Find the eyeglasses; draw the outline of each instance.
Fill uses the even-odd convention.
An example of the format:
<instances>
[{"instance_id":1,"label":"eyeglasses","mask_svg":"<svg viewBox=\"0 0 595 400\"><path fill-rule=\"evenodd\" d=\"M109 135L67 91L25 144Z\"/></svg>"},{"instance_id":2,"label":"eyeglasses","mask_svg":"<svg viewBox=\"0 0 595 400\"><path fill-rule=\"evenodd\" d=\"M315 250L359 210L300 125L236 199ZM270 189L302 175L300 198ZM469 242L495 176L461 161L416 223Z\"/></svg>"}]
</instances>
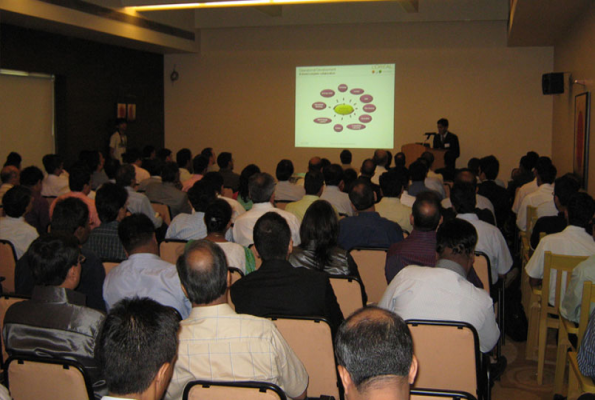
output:
<instances>
[{"instance_id":1,"label":"eyeglasses","mask_svg":"<svg viewBox=\"0 0 595 400\"><path fill-rule=\"evenodd\" d=\"M78 257L78 263L81 264L85 263L86 259L87 258L83 255L81 253Z\"/></svg>"}]
</instances>

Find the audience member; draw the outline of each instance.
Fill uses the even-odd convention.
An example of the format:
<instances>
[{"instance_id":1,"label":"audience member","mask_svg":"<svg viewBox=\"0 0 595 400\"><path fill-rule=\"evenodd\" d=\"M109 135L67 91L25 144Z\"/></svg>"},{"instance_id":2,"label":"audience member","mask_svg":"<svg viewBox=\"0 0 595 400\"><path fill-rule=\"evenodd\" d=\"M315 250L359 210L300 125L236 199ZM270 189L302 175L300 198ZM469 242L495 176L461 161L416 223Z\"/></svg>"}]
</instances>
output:
<instances>
[{"instance_id":1,"label":"audience member","mask_svg":"<svg viewBox=\"0 0 595 400\"><path fill-rule=\"evenodd\" d=\"M410 222L411 212L411 207L406 206L401 203L400 198L402 194L404 185L404 177L395 170L384 173L380 178L380 188L381 186L383 196L380 202L375 205L376 210L380 215L382 217L397 223L401 226L402 229L408 232L412 232L412 226Z\"/></svg>"},{"instance_id":2,"label":"audience member","mask_svg":"<svg viewBox=\"0 0 595 400\"><path fill-rule=\"evenodd\" d=\"M29 246L39 235L36 229L25 221L24 215L32 210L33 204L33 199L31 190L22 186L16 186L5 192L3 209L6 217L0 218L0 239L9 241L13 245L17 260L20 259L27 250Z\"/></svg>"},{"instance_id":3,"label":"audience member","mask_svg":"<svg viewBox=\"0 0 595 400\"><path fill-rule=\"evenodd\" d=\"M203 181L208 183L215 188L217 198L221 199L227 202L232 208L232 223L234 223L238 216L244 214L246 211L242 205L236 200L222 195L224 188L224 179L220 172L213 171L205 174L202 180Z\"/></svg>"},{"instance_id":4,"label":"audience member","mask_svg":"<svg viewBox=\"0 0 595 400\"><path fill-rule=\"evenodd\" d=\"M340 153L340 157L341 165L344 170L349 169L353 169L352 164L351 166L352 160L352 154L350 150L345 149Z\"/></svg>"},{"instance_id":5,"label":"audience member","mask_svg":"<svg viewBox=\"0 0 595 400\"><path fill-rule=\"evenodd\" d=\"M145 180L150 178L150 173L145 169L141 167L143 161L141 152L137 149L130 149L122 156L123 162L127 164L132 165L135 171L135 178L137 182L141 182Z\"/></svg>"},{"instance_id":6,"label":"audience member","mask_svg":"<svg viewBox=\"0 0 595 400\"><path fill-rule=\"evenodd\" d=\"M366 159L362 164L360 171L360 175L358 180L363 180L368 181L376 196L375 199L375 203L378 203L382 197L382 193L379 185L375 184L372 179L375 175L376 165L372 159Z\"/></svg>"},{"instance_id":7,"label":"audience member","mask_svg":"<svg viewBox=\"0 0 595 400\"><path fill-rule=\"evenodd\" d=\"M371 179L372 183L379 185L379 180L380 176L388 170L387 165L389 160L388 157L388 151L379 149L374 152L373 161L376 166L374 174Z\"/></svg>"},{"instance_id":8,"label":"audience member","mask_svg":"<svg viewBox=\"0 0 595 400\"><path fill-rule=\"evenodd\" d=\"M237 201L243 206L246 211L248 211L252 208L253 204L252 200L249 194L249 181L252 176L261 172L259 167L254 164L250 164L244 168L240 176L240 187L238 192Z\"/></svg>"},{"instance_id":9,"label":"audience member","mask_svg":"<svg viewBox=\"0 0 595 400\"><path fill-rule=\"evenodd\" d=\"M585 376L594 379L595 375L595 312L591 312L588 325L584 336L578 351L577 360L580 372Z\"/></svg>"},{"instance_id":10,"label":"audience member","mask_svg":"<svg viewBox=\"0 0 595 400\"><path fill-rule=\"evenodd\" d=\"M421 158L426 161L426 162L428 169L427 174L427 178L432 178L439 181L441 185L443 184L444 180L443 176L440 174L435 172L434 169L434 165L435 157L433 153L429 151L424 151L420 157ZM426 184L428 187L427 183Z\"/></svg>"},{"instance_id":11,"label":"audience member","mask_svg":"<svg viewBox=\"0 0 595 400\"><path fill-rule=\"evenodd\" d=\"M161 160L154 158L156 159L146 159L143 164L143 167L150 173L150 178L142 181L137 181L138 184L137 191L142 192L146 192L148 186L154 183L162 183L161 173L163 169L164 165Z\"/></svg>"},{"instance_id":12,"label":"audience member","mask_svg":"<svg viewBox=\"0 0 595 400\"><path fill-rule=\"evenodd\" d=\"M69 192L69 185L68 176L64 173L63 166L63 161L60 156L53 154L48 154L43 157L42 161L47 175L44 179L42 185L42 196L55 197L63 195Z\"/></svg>"},{"instance_id":13,"label":"audience member","mask_svg":"<svg viewBox=\"0 0 595 400\"><path fill-rule=\"evenodd\" d=\"M187 192L197 181L201 180L204 175L207 171L209 164L209 159L201 155L196 155L193 160L193 175L187 180L183 182L182 191Z\"/></svg>"},{"instance_id":14,"label":"audience member","mask_svg":"<svg viewBox=\"0 0 595 400\"><path fill-rule=\"evenodd\" d=\"M460 218L442 223L437 232L437 246L438 260L435 267L409 266L400 271L391 282L379 303L380 307L393 311L405 319L422 319L466 322L474 326L478 334L481 352L487 353L496 345L500 334L496 321L492 300L486 291L473 286L467 279L467 275L473 265L475 257L474 251L477 240L476 229L468 222Z\"/></svg>"},{"instance_id":15,"label":"audience member","mask_svg":"<svg viewBox=\"0 0 595 400\"><path fill-rule=\"evenodd\" d=\"M418 159L409 166L409 170L411 181L411 183L408 188L408 194L412 196L416 196L420 193L426 192L430 190L425 184L425 182L427 175L427 165L422 161ZM438 192L435 193L439 194Z\"/></svg>"},{"instance_id":16,"label":"audience member","mask_svg":"<svg viewBox=\"0 0 595 400\"><path fill-rule=\"evenodd\" d=\"M475 212L481 221L487 222L493 225L496 225L495 209L490 200L480 194L476 194L476 207ZM455 180L454 184L460 183L473 185L475 193L477 193L477 176L472 171L467 168L463 168L458 171ZM441 201L441 205L448 214L449 209L452 209L452 203L450 198L446 198ZM450 219L450 215L445 215L445 219Z\"/></svg>"},{"instance_id":17,"label":"audience member","mask_svg":"<svg viewBox=\"0 0 595 400\"><path fill-rule=\"evenodd\" d=\"M513 212L518 215L523 201L526 196L538 190L539 187L537 179L537 173L538 165L540 169L545 169L547 166L552 164L550 157L539 157L533 164L533 173L534 179L530 182L525 184L518 189L514 198L514 202L512 208Z\"/></svg>"},{"instance_id":18,"label":"audience member","mask_svg":"<svg viewBox=\"0 0 595 400\"><path fill-rule=\"evenodd\" d=\"M300 223L301 223L308 208L311 204L320 199L324 184L324 178L321 172L308 172L305 177L304 184L305 194L301 200L287 204L285 210L295 215Z\"/></svg>"},{"instance_id":19,"label":"audience member","mask_svg":"<svg viewBox=\"0 0 595 400\"><path fill-rule=\"evenodd\" d=\"M128 198L127 209L132 213L140 213L144 214L151 219L156 229L160 228L163 224L162 216L155 212L148 197L145 194L136 192L134 188L136 183L134 168L128 164L123 164L118 170L116 177L116 184L125 188L128 194Z\"/></svg>"},{"instance_id":20,"label":"audience member","mask_svg":"<svg viewBox=\"0 0 595 400\"><path fill-rule=\"evenodd\" d=\"M185 241L202 239L207 235L207 231L204 220L204 217L207 206L216 199L216 192L214 187L207 182L199 181L188 191L188 198L193 207L192 214L187 214L183 213L176 216L172 221L166 232L166 239L187 240Z\"/></svg>"},{"instance_id":21,"label":"audience member","mask_svg":"<svg viewBox=\"0 0 595 400\"><path fill-rule=\"evenodd\" d=\"M107 158L104 165L104 170L108 178L108 182L115 183L115 179L117 171L121 165L120 161L112 158Z\"/></svg>"},{"instance_id":22,"label":"audience member","mask_svg":"<svg viewBox=\"0 0 595 400\"><path fill-rule=\"evenodd\" d=\"M91 232L87 241L83 247L91 251L99 257L103 262L110 261L121 261L126 259L126 254L118 235L118 227L120 223L126 215L127 210L126 208L128 196L128 192L122 187L116 184L110 183L105 183L98 191L96 197L96 205L98 214L102 224Z\"/></svg>"},{"instance_id":23,"label":"audience member","mask_svg":"<svg viewBox=\"0 0 595 400\"><path fill-rule=\"evenodd\" d=\"M172 153L171 149L163 148L159 150L158 150L156 154L156 159L160 160L161 162L165 164L166 163L173 162Z\"/></svg>"},{"instance_id":24,"label":"audience member","mask_svg":"<svg viewBox=\"0 0 595 400\"><path fill-rule=\"evenodd\" d=\"M207 147L202 150L201 155L208 160L208 166L206 171L204 172L209 172L213 171L216 163L217 158L215 153L212 147Z\"/></svg>"},{"instance_id":25,"label":"audience member","mask_svg":"<svg viewBox=\"0 0 595 400\"><path fill-rule=\"evenodd\" d=\"M547 162L538 162L535 170L538 188L537 190L525 196L517 213L516 224L520 231L525 231L527 227L527 208L530 206L537 208L537 217L550 216L554 216L558 214L554 201L554 188L553 184L556 177L557 171L556 167Z\"/></svg>"},{"instance_id":26,"label":"audience member","mask_svg":"<svg viewBox=\"0 0 595 400\"><path fill-rule=\"evenodd\" d=\"M491 155L480 159L480 173L479 177L482 182L478 187L478 194L488 199L494 207L495 214L497 225L500 229L503 229L506 222L510 216L510 202L508 193L501 182L497 181L497 177L499 172L499 161L495 156Z\"/></svg>"},{"instance_id":27,"label":"audience member","mask_svg":"<svg viewBox=\"0 0 595 400\"><path fill-rule=\"evenodd\" d=\"M164 305L175 308L184 319L189 316L191 305L182 292L180 281L175 266L159 258L159 246L155 236L153 224L144 214L134 214L122 220L118 228L118 234L128 256L128 259L112 269L106 277L103 288L104 297L108 312L119 300L136 296L141 297L148 297Z\"/></svg>"},{"instance_id":28,"label":"audience member","mask_svg":"<svg viewBox=\"0 0 595 400\"><path fill-rule=\"evenodd\" d=\"M253 232L254 226L259 218L267 212L274 212L282 216L288 222L291 232L291 237L295 246L300 244L299 230L300 226L300 222L294 214L274 207L274 193L276 184L274 178L270 175L266 173L254 174L250 179L249 186L250 199L254 202L251 209L236 219L233 229L233 237L235 242L247 247L254 243L253 236Z\"/></svg>"},{"instance_id":29,"label":"audience member","mask_svg":"<svg viewBox=\"0 0 595 400\"><path fill-rule=\"evenodd\" d=\"M100 398L106 392L105 384L94 360L95 343L105 317L103 313L84 306L85 298L83 294L73 291L79 284L84 257L80 255L79 242L74 236L61 233L51 233L38 238L30 245L29 260L35 283L31 300L14 303L7 311L4 320L3 339L8 355L37 356L72 360L80 363L88 374L96 396Z\"/></svg>"},{"instance_id":30,"label":"audience member","mask_svg":"<svg viewBox=\"0 0 595 400\"><path fill-rule=\"evenodd\" d=\"M534 164L537 160L533 161L528 155L524 155L526 156L521 157L518 168L514 169L511 173L511 181L509 181L507 190L509 195L510 200L514 201L517 189L521 187L525 184L530 182L534 180L534 176L533 172ZM517 205L520 206L520 203Z\"/></svg>"},{"instance_id":31,"label":"audience member","mask_svg":"<svg viewBox=\"0 0 595 400\"><path fill-rule=\"evenodd\" d=\"M444 155L444 167L442 168L436 169L435 173L442 175L445 182L454 182L457 171L455 164L457 158L455 154L452 150L448 150Z\"/></svg>"},{"instance_id":32,"label":"audience member","mask_svg":"<svg viewBox=\"0 0 595 400\"><path fill-rule=\"evenodd\" d=\"M353 216L353 209L347 193L343 192L344 186L344 172L342 168L339 164L332 164L323 169L323 173L325 184L322 195L321 194L320 199L328 201L333 207L335 207L339 214L347 216Z\"/></svg>"},{"instance_id":33,"label":"audience member","mask_svg":"<svg viewBox=\"0 0 595 400\"><path fill-rule=\"evenodd\" d=\"M341 326L335 340L335 350L338 371L345 391L345 400L358 400L362 399L377 400L385 399L398 400L408 400L410 388L416 377L418 365L417 360L413 352L413 341L408 327L401 317L390 311L372 306L358 310L347 319Z\"/></svg>"},{"instance_id":34,"label":"audience member","mask_svg":"<svg viewBox=\"0 0 595 400\"><path fill-rule=\"evenodd\" d=\"M90 171L92 171L91 176L91 189L96 190L104 183L108 182L109 178L104 170L105 158L101 152L96 150L84 150L79 155L79 160L85 162Z\"/></svg>"},{"instance_id":35,"label":"audience member","mask_svg":"<svg viewBox=\"0 0 595 400\"><path fill-rule=\"evenodd\" d=\"M350 168L343 170L344 175L343 179L344 183L344 188L343 186L342 192L346 193L347 195L351 190L351 189L358 178L357 173L354 169ZM351 209L351 204L350 207Z\"/></svg>"},{"instance_id":36,"label":"audience member","mask_svg":"<svg viewBox=\"0 0 595 400\"><path fill-rule=\"evenodd\" d=\"M145 145L142 150L143 160L143 168L147 169L144 165L144 162L148 160L153 160L157 158L157 152L155 146L151 145Z\"/></svg>"},{"instance_id":37,"label":"audience member","mask_svg":"<svg viewBox=\"0 0 595 400\"><path fill-rule=\"evenodd\" d=\"M287 159L283 159L277 164L276 171L277 184L275 190L275 199L278 201L296 201L300 200L304 197L305 193L304 187L291 183L290 179L294 172L294 167L292 161Z\"/></svg>"},{"instance_id":38,"label":"audience member","mask_svg":"<svg viewBox=\"0 0 595 400\"><path fill-rule=\"evenodd\" d=\"M364 180L358 180L349 194L356 216L342 219L339 223L340 227L338 241L339 245L344 249L349 251L356 247L381 248L388 248L392 244L403 240L403 233L401 227L396 223L382 217L375 211L374 198L374 193L370 183Z\"/></svg>"},{"instance_id":39,"label":"audience member","mask_svg":"<svg viewBox=\"0 0 595 400\"><path fill-rule=\"evenodd\" d=\"M20 172L18 168L12 165L4 166L0 172L0 180L2 183L0 186L0 205L2 205L2 200L5 193L9 190L15 186L19 185L20 176Z\"/></svg>"},{"instance_id":40,"label":"audience member","mask_svg":"<svg viewBox=\"0 0 595 400\"><path fill-rule=\"evenodd\" d=\"M480 161L479 158L473 157L471 158L470 158L467 164L467 169L469 169L475 176L479 176Z\"/></svg>"},{"instance_id":41,"label":"audience member","mask_svg":"<svg viewBox=\"0 0 595 400\"><path fill-rule=\"evenodd\" d=\"M237 192L239 188L239 183L240 177L237 173L233 172L234 166L234 160L231 152L221 152L217 158L217 164L219 167L219 172L222 176L224 180L224 187L231 189L232 192Z\"/></svg>"},{"instance_id":42,"label":"audience member","mask_svg":"<svg viewBox=\"0 0 595 400\"><path fill-rule=\"evenodd\" d=\"M343 316L327 274L305 268L294 268L287 260L292 251L291 234L289 226L283 217L273 212L268 212L259 218L254 227L254 244L258 255L263 261L259 269L239 280L231 288L230 293L237 312L259 316L275 315L298 316L317 316L324 317L329 323L334 334L343 320Z\"/></svg>"},{"instance_id":43,"label":"audience member","mask_svg":"<svg viewBox=\"0 0 595 400\"><path fill-rule=\"evenodd\" d=\"M179 315L172 309L147 298L122 300L113 308L107 317L97 341L96 357L99 367L105 378L109 394L104 400L128 399L149 400L161 400L170 382L178 348Z\"/></svg>"},{"instance_id":44,"label":"audience member","mask_svg":"<svg viewBox=\"0 0 595 400\"><path fill-rule=\"evenodd\" d=\"M184 182L192 177L190 171L192 167L192 153L190 149L186 148L183 148L176 153L176 161L178 165L180 172L180 182Z\"/></svg>"},{"instance_id":45,"label":"audience member","mask_svg":"<svg viewBox=\"0 0 595 400\"><path fill-rule=\"evenodd\" d=\"M209 241L201 240L188 245L183 255L178 259L177 268L184 292L192 303L192 310L188 318L181 322L179 337L180 344L172 380L165 395L166 400L180 399L186 383L198 379L204 379L222 381L263 381L276 384L290 397L296 399L305 399L308 382L308 376L302 364L270 320L237 313L227 303L227 290L231 280L225 255L221 248ZM204 351L188 352L189 347L204 349ZM251 274L240 280L249 278Z\"/></svg>"},{"instance_id":46,"label":"audience member","mask_svg":"<svg viewBox=\"0 0 595 400\"><path fill-rule=\"evenodd\" d=\"M191 209L187 194L182 191L176 186L179 182L179 169L176 163L172 162L168 162L164 166L161 172L161 182L150 183L147 187L146 192L147 197L153 202L161 203L169 206L171 213L171 217L174 218L179 214L184 213L188 214L191 213Z\"/></svg>"},{"instance_id":47,"label":"audience member","mask_svg":"<svg viewBox=\"0 0 595 400\"><path fill-rule=\"evenodd\" d=\"M313 156L309 161L308 166L308 172L322 172L323 167L321 158L317 156Z\"/></svg>"},{"instance_id":48,"label":"audience member","mask_svg":"<svg viewBox=\"0 0 595 400\"><path fill-rule=\"evenodd\" d=\"M20 176L20 184L25 187L31 190L33 198L33 203L31 211L25 214L25 221L32 226L36 228L37 232L41 235L47 232L47 228L50 222L49 209L49 205L46 199L41 194L42 188L43 174L41 170L33 165L22 170Z\"/></svg>"},{"instance_id":49,"label":"audience member","mask_svg":"<svg viewBox=\"0 0 595 400\"><path fill-rule=\"evenodd\" d=\"M3 167L10 166L15 166L20 171L21 167L22 158L19 153L13 151L9 153Z\"/></svg>"},{"instance_id":50,"label":"audience member","mask_svg":"<svg viewBox=\"0 0 595 400\"><path fill-rule=\"evenodd\" d=\"M569 283L565 294L562 298L560 305L560 314L565 318L578 324L580 321L581 306L583 291L583 284L586 282L595 282L595 255L592 255L584 261L580 263L573 269ZM591 302L591 312L595 307Z\"/></svg>"}]
</instances>

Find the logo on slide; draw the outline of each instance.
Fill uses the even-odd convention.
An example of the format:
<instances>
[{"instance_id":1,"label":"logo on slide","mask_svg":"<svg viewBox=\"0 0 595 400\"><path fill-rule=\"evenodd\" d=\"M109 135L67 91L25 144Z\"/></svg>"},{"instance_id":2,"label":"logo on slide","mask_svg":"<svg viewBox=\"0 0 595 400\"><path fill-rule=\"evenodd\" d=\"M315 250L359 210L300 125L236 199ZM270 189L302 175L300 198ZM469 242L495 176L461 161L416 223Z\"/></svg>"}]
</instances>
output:
<instances>
[{"instance_id":1,"label":"logo on slide","mask_svg":"<svg viewBox=\"0 0 595 400\"><path fill-rule=\"evenodd\" d=\"M320 96L328 100L322 101L318 101L312 104L312 108L324 114L325 115L314 119L313 122L319 124L329 124L334 121L336 122L333 127L335 132L342 132L344 128L351 130L362 130L373 120L370 114L376 110L376 106L372 104L373 96L365 93L364 89L356 88L349 90L347 84L341 84L337 87L338 93L331 89L325 89L320 92Z\"/></svg>"}]
</instances>

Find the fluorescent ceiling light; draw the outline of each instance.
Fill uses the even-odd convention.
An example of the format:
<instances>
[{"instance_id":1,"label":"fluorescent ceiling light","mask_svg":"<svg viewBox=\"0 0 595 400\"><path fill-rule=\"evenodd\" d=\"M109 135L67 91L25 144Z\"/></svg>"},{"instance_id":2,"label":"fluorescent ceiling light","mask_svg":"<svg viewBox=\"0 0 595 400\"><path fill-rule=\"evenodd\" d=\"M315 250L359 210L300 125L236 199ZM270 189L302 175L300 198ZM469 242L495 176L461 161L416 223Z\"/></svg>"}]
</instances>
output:
<instances>
[{"instance_id":1,"label":"fluorescent ceiling light","mask_svg":"<svg viewBox=\"0 0 595 400\"><path fill-rule=\"evenodd\" d=\"M149 11L179 10L186 9L215 8L233 7L258 6L292 4L334 3L357 2L365 2L392 1L399 2L401 1L389 0L223 0L225 1L203 2L189 3L167 4L155 5L133 6L127 7L125 8L140 12Z\"/></svg>"}]
</instances>

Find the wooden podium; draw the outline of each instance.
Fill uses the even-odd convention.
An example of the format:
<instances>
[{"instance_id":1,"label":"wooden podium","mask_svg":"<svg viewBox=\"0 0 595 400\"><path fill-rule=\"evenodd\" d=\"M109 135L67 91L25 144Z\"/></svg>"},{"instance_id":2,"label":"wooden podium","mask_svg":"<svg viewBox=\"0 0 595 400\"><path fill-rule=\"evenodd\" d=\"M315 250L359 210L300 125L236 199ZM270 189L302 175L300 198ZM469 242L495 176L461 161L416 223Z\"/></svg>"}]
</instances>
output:
<instances>
[{"instance_id":1,"label":"wooden podium","mask_svg":"<svg viewBox=\"0 0 595 400\"><path fill-rule=\"evenodd\" d=\"M434 170L445 167L444 159L444 155L447 150L441 149L434 149L418 143L412 143L410 144L406 144L401 147L401 151L405 154L407 163L406 164L407 168L413 162L419 158L423 153L427 151L432 153L435 159L433 165Z\"/></svg>"}]
</instances>

